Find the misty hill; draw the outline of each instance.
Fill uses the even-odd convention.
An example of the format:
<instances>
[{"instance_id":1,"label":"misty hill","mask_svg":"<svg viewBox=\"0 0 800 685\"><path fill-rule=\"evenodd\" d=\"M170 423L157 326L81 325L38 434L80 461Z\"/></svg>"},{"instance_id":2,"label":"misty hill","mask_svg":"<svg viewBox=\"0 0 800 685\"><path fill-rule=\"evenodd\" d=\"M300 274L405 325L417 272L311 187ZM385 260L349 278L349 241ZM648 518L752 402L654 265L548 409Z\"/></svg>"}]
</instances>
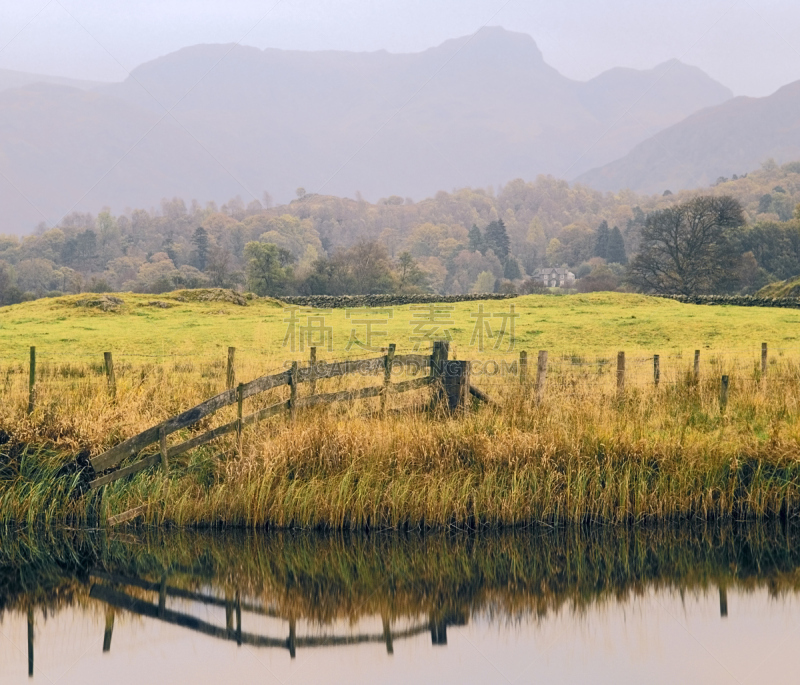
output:
<instances>
[{"instance_id":1,"label":"misty hill","mask_svg":"<svg viewBox=\"0 0 800 685\"><path fill-rule=\"evenodd\" d=\"M0 91L27 86L36 83L46 83L76 88L86 90L95 88L105 85L101 82L80 80L11 70L0 69Z\"/></svg>"},{"instance_id":2,"label":"misty hill","mask_svg":"<svg viewBox=\"0 0 800 685\"><path fill-rule=\"evenodd\" d=\"M621 159L582 175L578 180L600 190L613 191L626 188L648 193L679 190L712 184L720 176L728 177L755 169L768 158L774 158L779 164L800 158L800 81L782 88L769 97L761 98L738 97L718 106L701 111L666 129L638 145L627 155Z\"/></svg>"},{"instance_id":3,"label":"misty hill","mask_svg":"<svg viewBox=\"0 0 800 685\"><path fill-rule=\"evenodd\" d=\"M28 230L42 219L33 203L53 222L77 203L79 209L149 207L172 195L222 202L237 194L249 201L266 190L283 202L298 188L351 197L358 191L370 199L391 195L426 197L441 189L499 184L544 173L570 177L619 157L656 132L699 110L728 100L732 93L697 69L673 61L646 72L617 68L583 84L566 78L547 65L531 37L490 27L469 38L456 39L417 54L279 51L228 45L198 45L139 66L124 83L103 86L90 93L52 85L36 85L0 93L0 170L12 184L0 177L0 199L5 209L1 231Z\"/></svg>"}]
</instances>

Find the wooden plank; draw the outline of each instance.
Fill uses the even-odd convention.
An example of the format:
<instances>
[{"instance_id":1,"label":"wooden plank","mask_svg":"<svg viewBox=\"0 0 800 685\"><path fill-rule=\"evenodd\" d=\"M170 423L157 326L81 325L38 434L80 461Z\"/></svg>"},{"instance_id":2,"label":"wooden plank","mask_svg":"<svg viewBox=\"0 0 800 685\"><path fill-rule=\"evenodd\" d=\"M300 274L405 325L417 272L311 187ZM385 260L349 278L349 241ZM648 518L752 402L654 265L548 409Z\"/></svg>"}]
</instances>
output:
<instances>
[{"instance_id":1,"label":"wooden plank","mask_svg":"<svg viewBox=\"0 0 800 685\"><path fill-rule=\"evenodd\" d=\"M259 378L244 384L243 389L243 398L246 399L266 391L289 383L289 372L285 371L280 373L266 376ZM231 404L235 401L235 389L234 394Z\"/></svg>"},{"instance_id":2,"label":"wooden plank","mask_svg":"<svg viewBox=\"0 0 800 685\"><path fill-rule=\"evenodd\" d=\"M243 418L243 424L246 426L260 421L283 412L290 410L290 403L288 400L270 406L260 410Z\"/></svg>"},{"instance_id":3,"label":"wooden plank","mask_svg":"<svg viewBox=\"0 0 800 685\"><path fill-rule=\"evenodd\" d=\"M383 386L374 386L370 387L349 391L343 391L300 398L297 402L297 407L309 407L324 404L328 404L345 401L352 401L379 396L383 390Z\"/></svg>"},{"instance_id":4,"label":"wooden plank","mask_svg":"<svg viewBox=\"0 0 800 685\"><path fill-rule=\"evenodd\" d=\"M124 459L135 455L142 449L159 440L159 431L162 424L167 435L184 428L221 409L232 404L236 401L236 389L231 389L224 392L156 426L150 428L137 435L130 438L104 453L91 460L92 467L97 471L103 471L119 463Z\"/></svg>"},{"instance_id":5,"label":"wooden plank","mask_svg":"<svg viewBox=\"0 0 800 685\"><path fill-rule=\"evenodd\" d=\"M315 380L332 378L359 373L363 375L370 375L377 374L383 371L384 365L384 357L377 357L379 358L356 360L348 360L316 365L313 374L311 368L303 368L298 370L298 383L310 382L313 376Z\"/></svg>"},{"instance_id":6,"label":"wooden plank","mask_svg":"<svg viewBox=\"0 0 800 685\"><path fill-rule=\"evenodd\" d=\"M100 477L90 482L90 488L94 489L129 475L137 473L151 466L158 464L161 459L161 453L149 456L127 467L118 470Z\"/></svg>"},{"instance_id":7,"label":"wooden plank","mask_svg":"<svg viewBox=\"0 0 800 685\"><path fill-rule=\"evenodd\" d=\"M236 429L238 425L238 419L192 438L185 442L169 448L168 453L169 458L176 456L195 448L203 445ZM247 424L247 416L243 422Z\"/></svg>"},{"instance_id":8,"label":"wooden plank","mask_svg":"<svg viewBox=\"0 0 800 685\"><path fill-rule=\"evenodd\" d=\"M108 518L107 523L108 526L115 526L135 518L140 515L145 513L149 505L145 504L122 513Z\"/></svg>"},{"instance_id":9,"label":"wooden plank","mask_svg":"<svg viewBox=\"0 0 800 685\"><path fill-rule=\"evenodd\" d=\"M474 386L470 385L469 390L470 394L480 400L492 406L498 406L496 402L490 398L487 394Z\"/></svg>"}]
</instances>

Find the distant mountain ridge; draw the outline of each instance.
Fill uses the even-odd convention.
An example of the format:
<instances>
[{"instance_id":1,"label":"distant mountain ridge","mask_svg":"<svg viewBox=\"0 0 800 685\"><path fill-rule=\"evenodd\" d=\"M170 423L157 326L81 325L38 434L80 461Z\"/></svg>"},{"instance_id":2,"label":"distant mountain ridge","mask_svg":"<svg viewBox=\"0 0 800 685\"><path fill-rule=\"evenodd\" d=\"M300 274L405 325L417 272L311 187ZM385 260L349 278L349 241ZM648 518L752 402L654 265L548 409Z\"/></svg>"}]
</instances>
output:
<instances>
[{"instance_id":1,"label":"distant mountain ridge","mask_svg":"<svg viewBox=\"0 0 800 685\"><path fill-rule=\"evenodd\" d=\"M4 69L0 69L0 92L6 90L13 88L18 88L37 83L44 83L72 87L84 90L94 89L107 84L101 82L76 79L9 70Z\"/></svg>"},{"instance_id":2,"label":"distant mountain ridge","mask_svg":"<svg viewBox=\"0 0 800 685\"><path fill-rule=\"evenodd\" d=\"M224 201L237 194L249 201L266 190L283 202L299 187L349 197L359 191L370 199L391 195L423 198L454 187L495 185L544 173L571 177L618 158L655 133L697 111L729 100L733 93L697 69L674 61L647 71L615 69L585 83L570 80L548 65L531 37L497 28L486 29L415 54L280 51L231 45L197 45L138 66L126 81L85 91L40 83L0 92L0 199L5 209L0 232L22 232L44 219L52 223L74 207L84 210L157 205L162 197Z\"/></svg>"},{"instance_id":3,"label":"distant mountain ridge","mask_svg":"<svg viewBox=\"0 0 800 685\"><path fill-rule=\"evenodd\" d=\"M628 155L611 163L583 174L577 180L599 190L614 191L626 188L645 193L681 190L713 184L721 176L728 177L755 169L770 157L782 164L800 158L800 80L782 88L772 95L764 98L738 97L715 107L705 109L662 131L636 146Z\"/></svg>"}]
</instances>

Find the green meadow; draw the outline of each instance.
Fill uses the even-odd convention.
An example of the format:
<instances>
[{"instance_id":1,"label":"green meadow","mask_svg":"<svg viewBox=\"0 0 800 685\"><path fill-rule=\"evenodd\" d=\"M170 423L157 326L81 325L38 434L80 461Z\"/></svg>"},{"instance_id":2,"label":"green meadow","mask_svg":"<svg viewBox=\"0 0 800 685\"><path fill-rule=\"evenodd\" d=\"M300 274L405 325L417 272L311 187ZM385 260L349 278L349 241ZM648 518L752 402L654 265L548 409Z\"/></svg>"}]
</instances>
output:
<instances>
[{"instance_id":1,"label":"green meadow","mask_svg":"<svg viewBox=\"0 0 800 685\"><path fill-rule=\"evenodd\" d=\"M756 350L766 341L776 350L800 348L800 310L742 307L691 305L633 294L601 293L582 295L549 296L533 295L505 301L468 302L448 305L452 310L438 309L438 319L427 323L425 305L399 306L367 312L338 309L318 312L312 326L328 328L324 341L320 332L313 334L320 357L334 358L369 354L359 342L379 349L394 341L399 351L411 350L419 342L422 350L430 346L425 337L441 336L446 328L452 338L454 351L461 358L478 358L517 351L547 349L553 354L610 355L618 350L667 354L696 349L746 352ZM300 348L300 327L308 324L306 308L296 313L294 354L286 338L289 314L282 303L268 299L251 299L243 306L226 301L181 301L183 294L170 293L158 296L124 293L117 296L124 302L116 312L79 304L87 295L43 299L0 309L0 358L4 363L26 360L29 347L34 344L41 359L98 356L108 350L120 355L144 355L165 358L176 355L212 356L222 354L229 345L247 352L282 360L305 357ZM511 318L506 319L506 335L499 334L511 306L515 314L512 348ZM482 349L475 330L478 323L486 324ZM367 341L365 320L371 320L372 339ZM348 344L353 333L358 342ZM484 318L478 316L482 305Z\"/></svg>"}]
</instances>

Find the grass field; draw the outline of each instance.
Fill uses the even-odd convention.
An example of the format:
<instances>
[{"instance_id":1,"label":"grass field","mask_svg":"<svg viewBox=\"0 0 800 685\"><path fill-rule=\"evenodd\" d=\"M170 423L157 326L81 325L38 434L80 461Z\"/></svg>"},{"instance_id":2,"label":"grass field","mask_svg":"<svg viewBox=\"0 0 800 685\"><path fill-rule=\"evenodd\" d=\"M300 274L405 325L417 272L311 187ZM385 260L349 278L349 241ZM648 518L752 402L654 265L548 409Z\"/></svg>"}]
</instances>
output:
<instances>
[{"instance_id":1,"label":"grass field","mask_svg":"<svg viewBox=\"0 0 800 685\"><path fill-rule=\"evenodd\" d=\"M469 302L452 305L451 324L441 324L450 331L459 358L475 358L496 353L488 338L483 353L471 341L477 318L472 317L483 303L485 314L508 312L512 303L518 316L515 325L516 349L547 349L556 354L607 355L618 350L667 354L695 349L718 350L757 350L765 340L776 348L800 348L800 310L687 305L663 299L630 294L600 293L563 296L527 296L505 301ZM228 346L272 358L291 359L294 355L283 345L288 326L282 303L265 299L249 300L246 307L223 301L177 301L174 294L152 295L120 294L124 303L118 313L75 304L88 297L84 295L47 299L0 308L0 362L26 361L29 346L35 345L43 359L98 358L108 349L119 355L149 355L165 358L176 355L222 355ZM338 358L363 352L357 347L345 350L353 327L362 341L367 327L352 324L355 319L385 319L386 325L374 325L374 331L387 335L374 337L373 343L379 347L394 341L400 350L412 349L415 316L423 313L402 305L384 313L347 315L345 310L326 310L324 325L331 328L333 351L327 356ZM498 316L489 321L495 331L503 321ZM163 309L147 303L160 302L175 306ZM298 351L293 357L304 358Z\"/></svg>"},{"instance_id":2,"label":"grass field","mask_svg":"<svg viewBox=\"0 0 800 685\"><path fill-rule=\"evenodd\" d=\"M695 518L756 518L800 514L800 345L796 345L800 313L781 309L696 306L634 295L534 296L484 304L484 314L517 309L515 348L495 350L489 337L482 351L471 339L480 303L455 304L452 316L453 353L463 360L515 359L521 349L550 351L547 391L542 402L515 376L476 376L473 381L500 404L476 409L465 418L402 414L382 420L371 415L376 399L303 412L296 422L278 416L245 431L242 457L228 437L172 461L168 479L153 469L105 487L99 500L80 492L80 474L67 466L80 451L95 454L224 390L226 347L237 346L236 379L245 381L281 368L288 359L306 360L309 351L282 347L287 327L282 304L254 299L245 306L223 301L180 301L185 295L146 296L123 294L119 312L76 306L85 296L45 300L0 310L1 377L0 426L8 441L0 450L0 522L88 522L147 503L150 524L355 528L447 525L656 521ZM321 360L380 353L345 348L355 318L340 309L324 314L333 336L332 350L321 349ZM412 350L413 310L395 307L376 346L395 341L400 352ZM36 410L28 416L27 351L33 343L39 352ZM108 393L101 363L104 350L114 351L118 385L116 398ZM375 383L375 378L348 377L320 382L319 393ZM625 396L616 394L615 351L629 354ZM245 414L287 397L288 390L282 387L247 403ZM236 418L232 406L196 427L204 431ZM730 402L723 408L719 402L720 374L730 375ZM690 375L693 349L702 350L701 378ZM760 342L771 345L767 376L761 374ZM653 386L653 353L661 354L661 385ZM181 441L194 434L187 429L170 439ZM398 409L409 395L389 398Z\"/></svg>"}]
</instances>

